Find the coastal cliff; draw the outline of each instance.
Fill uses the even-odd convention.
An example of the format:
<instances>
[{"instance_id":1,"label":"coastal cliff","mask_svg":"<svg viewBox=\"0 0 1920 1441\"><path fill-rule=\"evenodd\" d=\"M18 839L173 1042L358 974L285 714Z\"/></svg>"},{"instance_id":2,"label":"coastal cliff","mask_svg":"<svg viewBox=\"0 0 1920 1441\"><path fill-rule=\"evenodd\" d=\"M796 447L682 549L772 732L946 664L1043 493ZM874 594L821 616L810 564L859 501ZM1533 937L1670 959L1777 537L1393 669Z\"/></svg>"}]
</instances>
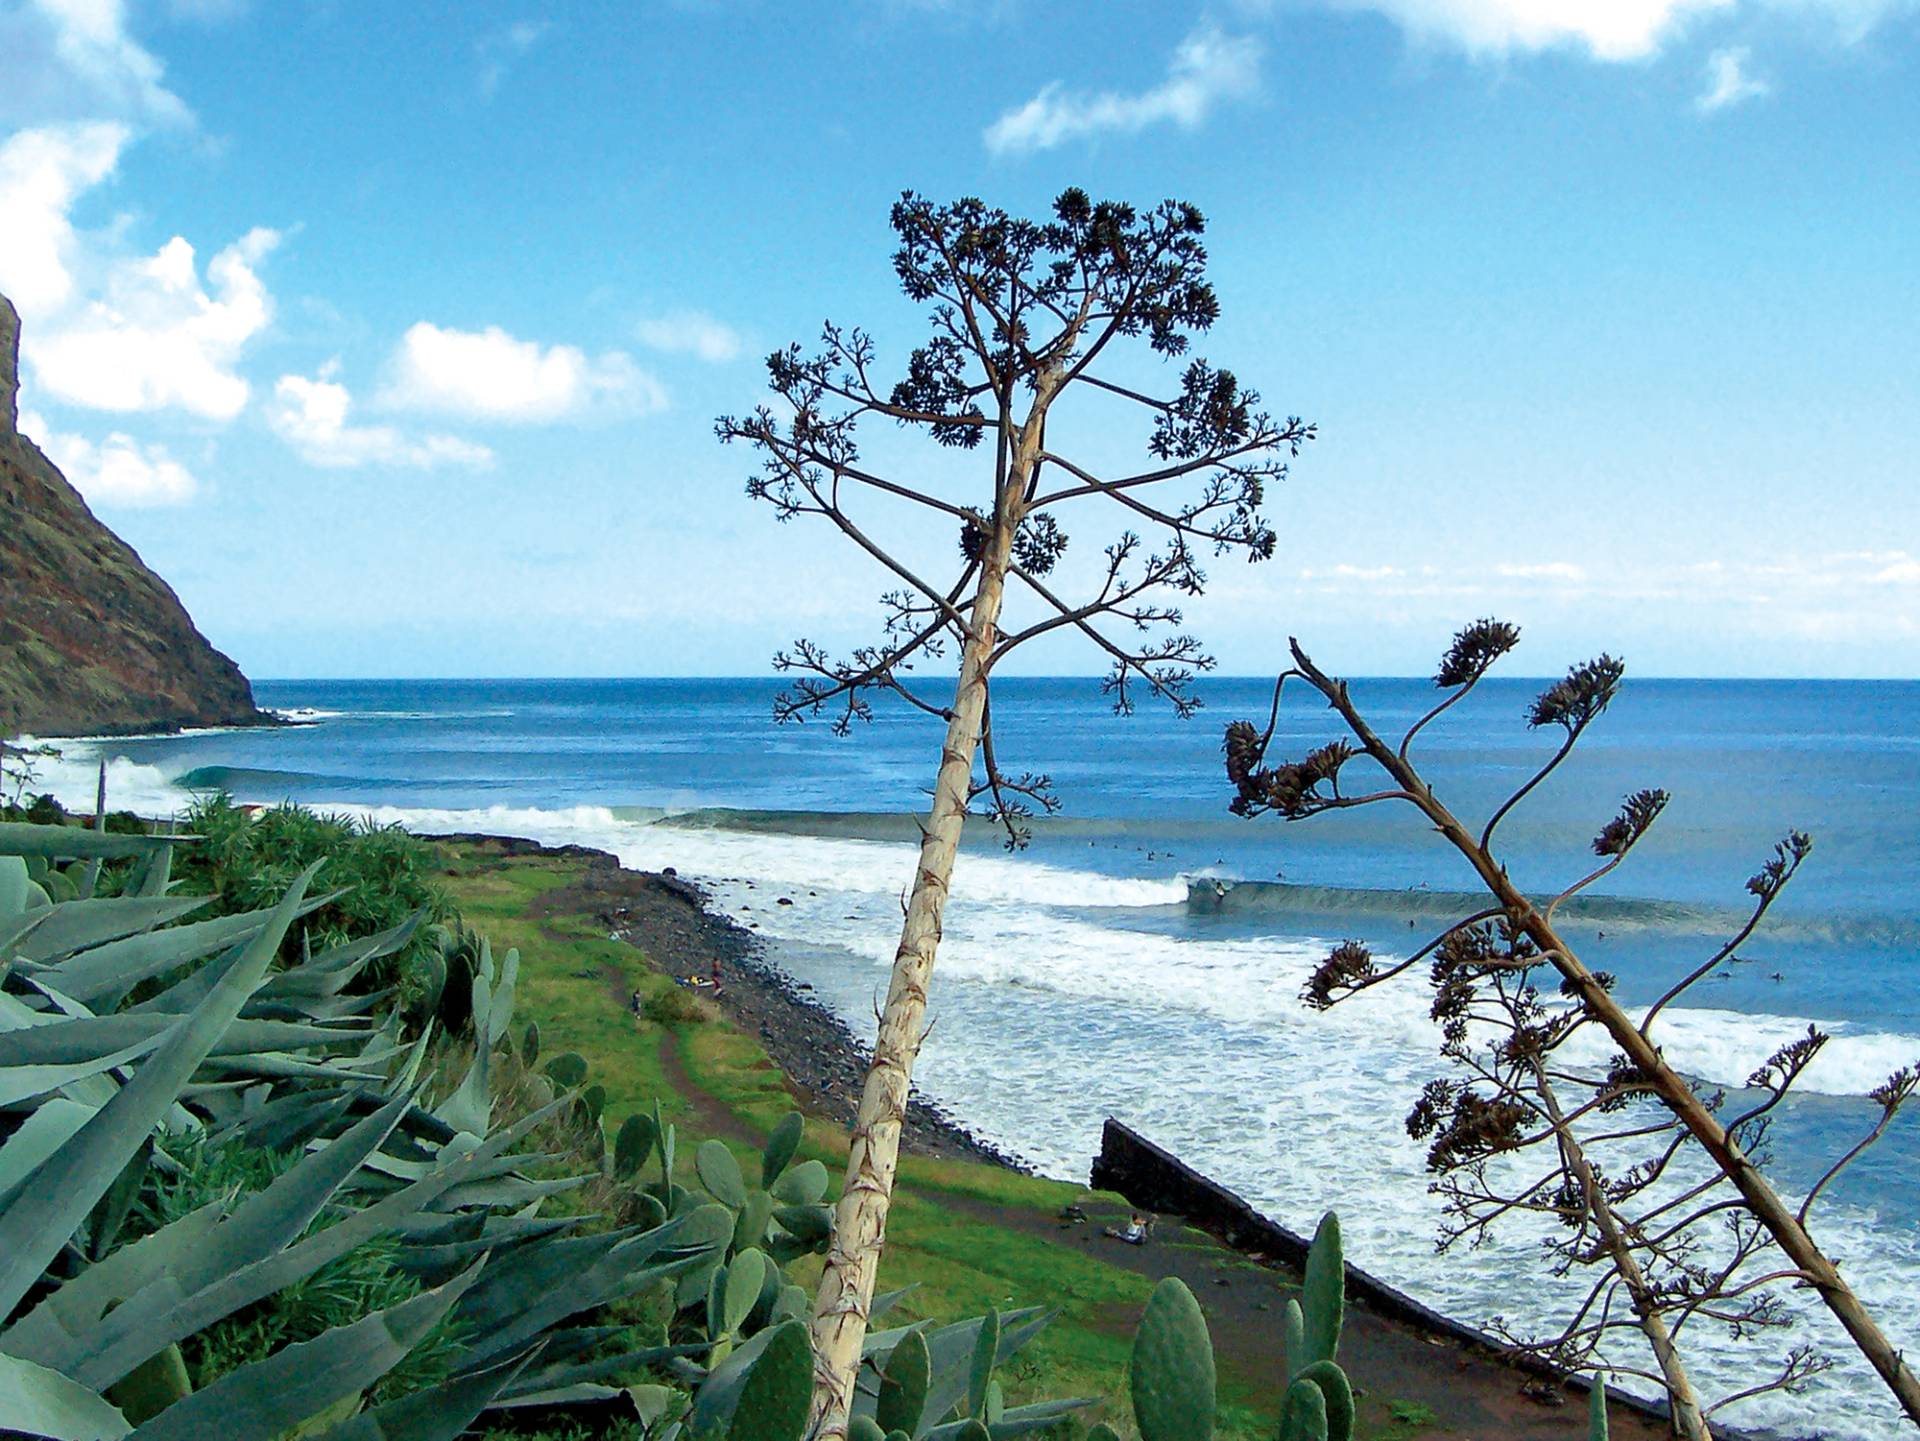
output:
<instances>
[{"instance_id":1,"label":"coastal cliff","mask_svg":"<svg viewBox=\"0 0 1920 1441\"><path fill-rule=\"evenodd\" d=\"M17 432L19 315L0 295L0 737L24 732L42 735L123 733L264 722L244 674L199 632L174 591L142 562L138 554L93 515L80 495L31 440Z\"/></svg>"}]
</instances>

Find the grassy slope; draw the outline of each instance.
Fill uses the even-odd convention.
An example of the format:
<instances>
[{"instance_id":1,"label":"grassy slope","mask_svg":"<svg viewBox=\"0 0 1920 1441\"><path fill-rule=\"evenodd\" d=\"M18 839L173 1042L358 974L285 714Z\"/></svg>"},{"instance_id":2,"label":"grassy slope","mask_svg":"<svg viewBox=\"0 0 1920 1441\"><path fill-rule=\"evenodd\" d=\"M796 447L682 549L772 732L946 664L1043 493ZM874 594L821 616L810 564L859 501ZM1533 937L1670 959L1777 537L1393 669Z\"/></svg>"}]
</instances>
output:
<instances>
[{"instance_id":1,"label":"grassy slope","mask_svg":"<svg viewBox=\"0 0 1920 1441\"><path fill-rule=\"evenodd\" d=\"M577 1050L609 1093L604 1121L610 1134L627 1114L659 1100L665 1114L692 1140L716 1134L731 1143L752 1176L757 1165L757 1140L795 1104L784 1079L755 1041L717 1018L667 1027L629 1015L623 997L676 989L639 951L598 931L585 919L552 911L541 898L578 877L584 863L552 856L503 859L458 849L450 854L448 883L467 922L491 936L497 952L516 945L523 954L516 1015L539 1023L543 1055ZM1123 1395L1130 1335L1152 1281L1074 1246L1053 1223L1063 1206L1082 1203L1097 1225L1125 1204L1072 1185L1025 1177L987 1164L904 1158L881 1276L882 1288L918 1286L889 1319L956 1318L995 1307L1048 1304L1062 1313L1016 1363L1014 1390L1036 1396ZM1241 1363L1222 1347L1220 1437L1235 1441L1272 1436L1280 1394L1274 1374ZM1362 1402L1362 1434L1371 1441L1399 1441L1425 1433L1417 1409L1376 1396ZM836 1176L843 1170L847 1144L837 1126L810 1119L801 1155L821 1159ZM1194 1249L1221 1275L1243 1278L1257 1269L1196 1231L1164 1239ZM1279 1277L1258 1273L1272 1287L1275 1324L1286 1292ZM1106 1416L1126 1431L1126 1416Z\"/></svg>"}]
</instances>

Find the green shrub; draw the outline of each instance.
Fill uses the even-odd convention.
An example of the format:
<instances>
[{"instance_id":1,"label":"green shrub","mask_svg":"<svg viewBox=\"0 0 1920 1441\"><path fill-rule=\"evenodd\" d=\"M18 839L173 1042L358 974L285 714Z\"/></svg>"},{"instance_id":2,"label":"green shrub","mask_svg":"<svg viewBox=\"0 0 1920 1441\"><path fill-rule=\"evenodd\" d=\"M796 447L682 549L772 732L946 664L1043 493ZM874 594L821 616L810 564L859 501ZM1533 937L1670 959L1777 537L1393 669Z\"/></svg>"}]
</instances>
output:
<instances>
[{"instance_id":1,"label":"green shrub","mask_svg":"<svg viewBox=\"0 0 1920 1441\"><path fill-rule=\"evenodd\" d=\"M308 863L324 860L315 890L343 891L338 898L305 917L287 943L282 959L293 960L301 946L300 929L315 950L392 928L422 909L433 922L451 916L451 905L432 877L439 863L434 848L399 828L287 804L250 813L223 792L200 800L189 810L185 830L204 839L181 850L175 862L176 894L213 896L211 915L233 914L269 906ZM424 930L397 953L368 968L357 981L360 990L399 984L404 995L415 986L433 940Z\"/></svg>"},{"instance_id":2,"label":"green shrub","mask_svg":"<svg viewBox=\"0 0 1920 1441\"><path fill-rule=\"evenodd\" d=\"M644 1001L642 1010L646 1019L660 1025L696 1024L711 1019L706 1007L698 997L675 984L658 989Z\"/></svg>"}]
</instances>

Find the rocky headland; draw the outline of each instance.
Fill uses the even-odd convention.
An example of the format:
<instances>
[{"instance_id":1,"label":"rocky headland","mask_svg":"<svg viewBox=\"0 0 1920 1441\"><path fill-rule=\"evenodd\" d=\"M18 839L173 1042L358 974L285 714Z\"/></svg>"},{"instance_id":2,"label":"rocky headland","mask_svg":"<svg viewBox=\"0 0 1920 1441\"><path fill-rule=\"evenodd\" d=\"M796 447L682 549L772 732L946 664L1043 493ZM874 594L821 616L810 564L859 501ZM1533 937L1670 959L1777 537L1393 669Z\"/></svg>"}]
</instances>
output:
<instances>
[{"instance_id":1,"label":"rocky headland","mask_svg":"<svg viewBox=\"0 0 1920 1441\"><path fill-rule=\"evenodd\" d=\"M142 562L138 554L92 514L82 497L32 440L18 432L19 317L10 302L0 295L0 735L122 734L268 722L238 666L203 637L173 590Z\"/></svg>"}]
</instances>

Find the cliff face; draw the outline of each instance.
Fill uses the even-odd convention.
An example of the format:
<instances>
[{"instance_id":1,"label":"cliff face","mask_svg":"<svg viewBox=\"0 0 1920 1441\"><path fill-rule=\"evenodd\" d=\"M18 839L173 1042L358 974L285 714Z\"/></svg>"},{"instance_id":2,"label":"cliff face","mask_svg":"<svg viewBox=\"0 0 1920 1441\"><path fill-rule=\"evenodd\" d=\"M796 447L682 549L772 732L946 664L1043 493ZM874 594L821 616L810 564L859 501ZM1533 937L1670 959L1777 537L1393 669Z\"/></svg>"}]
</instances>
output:
<instances>
[{"instance_id":1,"label":"cliff face","mask_svg":"<svg viewBox=\"0 0 1920 1441\"><path fill-rule=\"evenodd\" d=\"M202 636L172 590L142 563L136 552L93 516L78 493L32 442L17 432L18 317L10 302L0 295L0 738L23 732L41 735L105 734L261 722L249 684L236 665Z\"/></svg>"}]
</instances>

